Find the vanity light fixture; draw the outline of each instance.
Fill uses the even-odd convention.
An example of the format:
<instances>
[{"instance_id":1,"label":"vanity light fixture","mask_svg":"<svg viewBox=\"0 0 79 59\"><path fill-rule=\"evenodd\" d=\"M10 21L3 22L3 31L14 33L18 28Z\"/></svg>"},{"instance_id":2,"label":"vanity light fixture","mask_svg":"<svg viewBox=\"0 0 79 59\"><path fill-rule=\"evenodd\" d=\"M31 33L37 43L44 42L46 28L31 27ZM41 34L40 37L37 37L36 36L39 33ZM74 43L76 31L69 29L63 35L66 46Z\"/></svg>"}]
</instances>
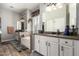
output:
<instances>
[{"instance_id":1,"label":"vanity light fixture","mask_svg":"<svg viewBox=\"0 0 79 59\"><path fill-rule=\"evenodd\" d=\"M56 6L55 8L56 4L57 3L49 3L48 5L47 3L46 11L50 12L51 10L52 12L52 7L55 11L56 10Z\"/></svg>"},{"instance_id":2,"label":"vanity light fixture","mask_svg":"<svg viewBox=\"0 0 79 59\"><path fill-rule=\"evenodd\" d=\"M46 11L56 10L58 8L62 8L64 6L60 3L49 3L48 5L47 3Z\"/></svg>"}]
</instances>

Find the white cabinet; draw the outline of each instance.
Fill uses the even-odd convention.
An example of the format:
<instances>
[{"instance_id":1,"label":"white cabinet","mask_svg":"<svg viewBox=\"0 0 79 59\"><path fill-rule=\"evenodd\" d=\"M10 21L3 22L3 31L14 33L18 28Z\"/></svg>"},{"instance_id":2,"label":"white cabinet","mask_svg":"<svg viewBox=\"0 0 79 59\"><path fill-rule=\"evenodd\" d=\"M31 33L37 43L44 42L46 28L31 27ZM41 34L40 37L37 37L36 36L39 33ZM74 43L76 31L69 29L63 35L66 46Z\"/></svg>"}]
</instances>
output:
<instances>
[{"instance_id":1,"label":"white cabinet","mask_svg":"<svg viewBox=\"0 0 79 59\"><path fill-rule=\"evenodd\" d=\"M28 36L29 37L25 37L21 39L21 44L30 49L30 37Z\"/></svg>"},{"instance_id":2,"label":"white cabinet","mask_svg":"<svg viewBox=\"0 0 79 59\"><path fill-rule=\"evenodd\" d=\"M48 37L44 36L40 36L40 53L43 55L47 56L47 41Z\"/></svg>"},{"instance_id":3,"label":"white cabinet","mask_svg":"<svg viewBox=\"0 0 79 59\"><path fill-rule=\"evenodd\" d=\"M46 55L51 56L58 56L58 38L48 37L47 36L35 35L35 51L36 51L45 56L48 56Z\"/></svg>"},{"instance_id":4,"label":"white cabinet","mask_svg":"<svg viewBox=\"0 0 79 59\"><path fill-rule=\"evenodd\" d=\"M72 47L73 43L73 40L64 39L60 39L60 56L73 56L73 45Z\"/></svg>"},{"instance_id":5,"label":"white cabinet","mask_svg":"<svg viewBox=\"0 0 79 59\"><path fill-rule=\"evenodd\" d=\"M47 37L45 36L35 35L35 51L39 52L41 54L46 56L47 54Z\"/></svg>"},{"instance_id":6,"label":"white cabinet","mask_svg":"<svg viewBox=\"0 0 79 59\"><path fill-rule=\"evenodd\" d=\"M74 40L74 56L79 56L79 40Z\"/></svg>"},{"instance_id":7,"label":"white cabinet","mask_svg":"<svg viewBox=\"0 0 79 59\"><path fill-rule=\"evenodd\" d=\"M35 51L36 51L43 55L47 56L47 37L38 35L35 35Z\"/></svg>"},{"instance_id":8,"label":"white cabinet","mask_svg":"<svg viewBox=\"0 0 79 59\"><path fill-rule=\"evenodd\" d=\"M59 44L55 43L50 42L48 45L48 56L58 56L58 45Z\"/></svg>"},{"instance_id":9,"label":"white cabinet","mask_svg":"<svg viewBox=\"0 0 79 59\"><path fill-rule=\"evenodd\" d=\"M46 36L39 35L35 35L35 50L41 54L45 56L60 56L58 55L63 56L73 56L74 54L75 53L75 55L79 55L79 46L78 45L79 41L77 42L76 40L75 43L76 46L74 47L78 47L74 49L73 47L74 45L74 41L69 39L59 38ZM75 52L74 51L75 49Z\"/></svg>"},{"instance_id":10,"label":"white cabinet","mask_svg":"<svg viewBox=\"0 0 79 59\"><path fill-rule=\"evenodd\" d=\"M73 48L69 46L64 45L60 45L60 56L73 56Z\"/></svg>"},{"instance_id":11,"label":"white cabinet","mask_svg":"<svg viewBox=\"0 0 79 59\"><path fill-rule=\"evenodd\" d=\"M48 56L58 56L59 52L58 51L58 38L51 37L47 37L49 38L48 42L47 46L48 44L47 48L48 46Z\"/></svg>"},{"instance_id":12,"label":"white cabinet","mask_svg":"<svg viewBox=\"0 0 79 59\"><path fill-rule=\"evenodd\" d=\"M30 49L31 49L31 46L30 41L31 43L30 33L26 32L20 32L21 40L21 44Z\"/></svg>"},{"instance_id":13,"label":"white cabinet","mask_svg":"<svg viewBox=\"0 0 79 59\"><path fill-rule=\"evenodd\" d=\"M35 43L34 47L35 51L39 52L39 43L40 43L39 39L39 35L35 35Z\"/></svg>"},{"instance_id":14,"label":"white cabinet","mask_svg":"<svg viewBox=\"0 0 79 59\"><path fill-rule=\"evenodd\" d=\"M46 55L51 56L58 56L58 38L49 37L45 36L39 36L40 38L40 46L39 50L40 48L40 53L43 55L48 56Z\"/></svg>"}]
</instances>

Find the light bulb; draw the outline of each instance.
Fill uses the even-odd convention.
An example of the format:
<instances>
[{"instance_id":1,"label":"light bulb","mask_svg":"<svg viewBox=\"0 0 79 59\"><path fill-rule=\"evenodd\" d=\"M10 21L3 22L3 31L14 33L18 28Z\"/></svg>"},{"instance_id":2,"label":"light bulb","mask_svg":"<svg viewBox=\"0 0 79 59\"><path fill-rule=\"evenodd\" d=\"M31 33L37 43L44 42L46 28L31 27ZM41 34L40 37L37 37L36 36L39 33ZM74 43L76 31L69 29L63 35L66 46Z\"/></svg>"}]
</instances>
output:
<instances>
[{"instance_id":1,"label":"light bulb","mask_svg":"<svg viewBox=\"0 0 79 59\"><path fill-rule=\"evenodd\" d=\"M56 10L56 6L52 5L52 9L55 10Z\"/></svg>"},{"instance_id":2,"label":"light bulb","mask_svg":"<svg viewBox=\"0 0 79 59\"><path fill-rule=\"evenodd\" d=\"M62 4L58 3L57 6L58 8L62 8L64 6Z\"/></svg>"},{"instance_id":3,"label":"light bulb","mask_svg":"<svg viewBox=\"0 0 79 59\"><path fill-rule=\"evenodd\" d=\"M52 11L51 6L47 6L49 7L46 7L46 11L51 11L51 9Z\"/></svg>"}]
</instances>

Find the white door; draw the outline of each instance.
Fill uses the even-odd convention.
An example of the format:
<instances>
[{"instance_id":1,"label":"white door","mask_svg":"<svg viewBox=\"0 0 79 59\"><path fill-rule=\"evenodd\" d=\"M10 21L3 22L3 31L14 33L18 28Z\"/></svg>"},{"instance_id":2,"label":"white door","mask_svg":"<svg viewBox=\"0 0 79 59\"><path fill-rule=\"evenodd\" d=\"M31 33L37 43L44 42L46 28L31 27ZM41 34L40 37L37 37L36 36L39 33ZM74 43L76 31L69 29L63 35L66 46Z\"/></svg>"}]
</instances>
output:
<instances>
[{"instance_id":1,"label":"white door","mask_svg":"<svg viewBox=\"0 0 79 59\"><path fill-rule=\"evenodd\" d=\"M79 56L79 41L78 40L74 40L74 54L75 56Z\"/></svg>"},{"instance_id":2,"label":"white door","mask_svg":"<svg viewBox=\"0 0 79 59\"><path fill-rule=\"evenodd\" d=\"M39 40L39 36L37 35L35 35L35 46L34 44L35 49L34 47L35 51L39 52L39 42L40 44Z\"/></svg>"},{"instance_id":3,"label":"white door","mask_svg":"<svg viewBox=\"0 0 79 59\"><path fill-rule=\"evenodd\" d=\"M68 46L64 45L60 45L60 56L73 56L73 47Z\"/></svg>"},{"instance_id":4,"label":"white door","mask_svg":"<svg viewBox=\"0 0 79 59\"><path fill-rule=\"evenodd\" d=\"M58 56L58 43L49 42L48 45L48 56Z\"/></svg>"},{"instance_id":5,"label":"white door","mask_svg":"<svg viewBox=\"0 0 79 59\"><path fill-rule=\"evenodd\" d=\"M47 56L47 37L44 36L40 36L40 53L43 55Z\"/></svg>"}]
</instances>

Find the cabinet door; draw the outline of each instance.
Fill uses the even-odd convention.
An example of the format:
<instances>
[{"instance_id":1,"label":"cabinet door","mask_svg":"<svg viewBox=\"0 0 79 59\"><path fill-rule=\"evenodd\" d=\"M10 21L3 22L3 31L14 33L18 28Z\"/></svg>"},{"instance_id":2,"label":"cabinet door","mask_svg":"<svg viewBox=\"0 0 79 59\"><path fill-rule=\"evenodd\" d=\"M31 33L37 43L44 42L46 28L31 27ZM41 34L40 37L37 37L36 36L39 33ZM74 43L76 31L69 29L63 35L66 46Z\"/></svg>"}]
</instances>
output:
<instances>
[{"instance_id":1,"label":"cabinet door","mask_svg":"<svg viewBox=\"0 0 79 59\"><path fill-rule=\"evenodd\" d=\"M47 37L44 36L40 36L40 53L43 55L47 56Z\"/></svg>"},{"instance_id":2,"label":"cabinet door","mask_svg":"<svg viewBox=\"0 0 79 59\"><path fill-rule=\"evenodd\" d=\"M21 38L21 44L30 49L30 37L24 37L26 38Z\"/></svg>"},{"instance_id":3,"label":"cabinet door","mask_svg":"<svg viewBox=\"0 0 79 59\"><path fill-rule=\"evenodd\" d=\"M68 46L64 45L60 45L60 56L73 56L73 47Z\"/></svg>"},{"instance_id":4,"label":"cabinet door","mask_svg":"<svg viewBox=\"0 0 79 59\"><path fill-rule=\"evenodd\" d=\"M79 41L78 40L74 40L74 54L75 56L79 56Z\"/></svg>"},{"instance_id":5,"label":"cabinet door","mask_svg":"<svg viewBox=\"0 0 79 59\"><path fill-rule=\"evenodd\" d=\"M35 46L34 44L35 48L34 47L35 51L39 52L39 36L37 35L35 35Z\"/></svg>"},{"instance_id":6,"label":"cabinet door","mask_svg":"<svg viewBox=\"0 0 79 59\"><path fill-rule=\"evenodd\" d=\"M58 56L58 43L54 43L50 42L48 44L48 56Z\"/></svg>"}]
</instances>

